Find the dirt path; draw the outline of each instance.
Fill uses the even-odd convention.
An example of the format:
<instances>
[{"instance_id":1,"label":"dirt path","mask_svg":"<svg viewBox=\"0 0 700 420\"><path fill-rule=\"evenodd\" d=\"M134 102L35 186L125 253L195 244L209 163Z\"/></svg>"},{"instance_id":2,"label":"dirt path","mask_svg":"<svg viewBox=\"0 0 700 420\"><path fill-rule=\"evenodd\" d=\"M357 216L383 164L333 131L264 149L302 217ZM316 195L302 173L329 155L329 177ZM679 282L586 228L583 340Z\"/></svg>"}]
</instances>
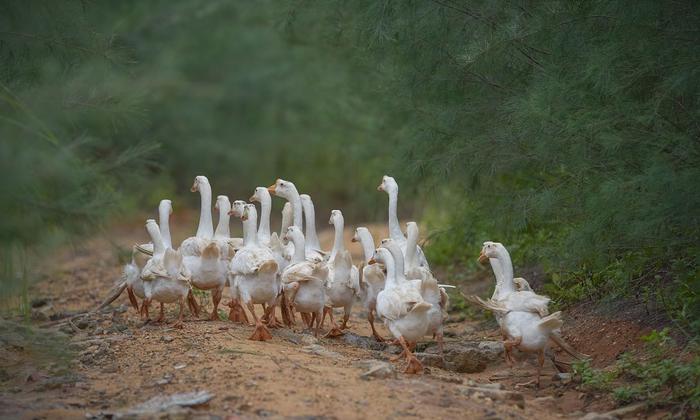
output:
<instances>
[{"instance_id":1,"label":"dirt path","mask_svg":"<svg viewBox=\"0 0 700 420\"><path fill-rule=\"evenodd\" d=\"M170 416L237 415L241 417L364 418L432 417L437 418L554 418L608 406L605 402L585 401L572 385L551 380L556 370L547 362L541 390L514 387L515 382L528 381L535 367L526 360L510 372L499 356L480 373L460 373L429 366L424 375L404 375L401 362L391 363L397 374L388 372L385 377L362 378L368 363L386 362L398 348L374 345L364 316L358 308L351 319L351 332L346 339L316 339L306 332L281 329L272 331L273 340L263 343L246 340L253 328L224 321L203 321L190 319L180 331L167 325L143 325L123 294L108 310L86 316L64 317L96 307L120 273L114 245L103 238L55 257L45 279L34 287L35 314L46 333L58 329L66 333L75 358L66 370L60 363L42 365L18 351L5 350L6 364L1 371L8 375L0 396L0 414L6 417L40 418L101 416L122 413L154 397L184 392L206 391L214 396L207 404L196 408L170 411ZM494 327L461 319L453 314L447 327L448 342L455 345L498 339ZM125 248L145 236L139 228L114 229L110 238ZM176 307L167 308L167 319L175 319ZM330 243L330 234L322 232L323 243ZM389 337L388 332L381 326L382 335Z\"/></svg>"}]
</instances>

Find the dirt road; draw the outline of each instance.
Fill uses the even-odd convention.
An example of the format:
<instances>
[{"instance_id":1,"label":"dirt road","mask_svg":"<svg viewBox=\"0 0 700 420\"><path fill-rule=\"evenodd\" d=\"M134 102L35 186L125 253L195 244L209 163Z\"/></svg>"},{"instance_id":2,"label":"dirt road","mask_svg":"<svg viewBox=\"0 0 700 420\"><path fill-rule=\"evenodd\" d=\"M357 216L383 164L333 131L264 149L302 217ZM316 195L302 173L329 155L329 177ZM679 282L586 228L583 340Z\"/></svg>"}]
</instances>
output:
<instances>
[{"instance_id":1,"label":"dirt road","mask_svg":"<svg viewBox=\"0 0 700 420\"><path fill-rule=\"evenodd\" d=\"M144 237L140 227L116 229L110 233L111 241L98 238L54 257L44 279L33 288L35 325L49 338L57 330L68 337L66 343L50 338L56 344L72 348L67 364L34 357L21 345L4 346L3 386L0 398L0 413L5 417L42 418L72 418L105 417L127 413L154 397L197 391L209 392L210 401L192 408L173 408L160 415L143 411L136 417L179 418L222 416L288 418L535 418L542 419L583 414L583 410L604 409L610 405L604 401L593 403L584 399L572 384L551 380L556 370L547 362L540 391L530 387L515 389L515 383L527 381L534 368L527 357L511 372L500 357L492 358L481 373L463 373L429 365L424 375L404 375L402 362L387 362L398 348L376 344L372 338L364 315L358 307L351 319L350 333L344 338L315 338L307 332L284 329L272 330L273 340L263 343L246 340L253 328L222 321L187 320L183 329L172 329L169 324L144 325L123 295L110 307L97 314L69 316L96 307L120 273L114 243L126 248ZM452 313L447 328L448 347L499 341L493 325L464 320L460 313ZM373 365L381 367L375 376L363 376ZM176 307L167 307L167 320L175 319ZM324 244L330 243L330 233L321 234ZM201 302L206 304L209 297L200 295ZM381 325L383 336L390 336Z\"/></svg>"}]
</instances>

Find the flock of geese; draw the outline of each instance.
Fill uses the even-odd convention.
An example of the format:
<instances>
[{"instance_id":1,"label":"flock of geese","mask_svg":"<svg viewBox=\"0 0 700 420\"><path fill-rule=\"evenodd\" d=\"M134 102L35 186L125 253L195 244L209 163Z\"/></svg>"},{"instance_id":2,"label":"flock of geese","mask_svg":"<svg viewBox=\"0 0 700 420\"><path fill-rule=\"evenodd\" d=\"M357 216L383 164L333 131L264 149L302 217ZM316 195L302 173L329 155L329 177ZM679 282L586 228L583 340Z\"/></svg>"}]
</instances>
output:
<instances>
[{"instance_id":1,"label":"flock of geese","mask_svg":"<svg viewBox=\"0 0 700 420\"><path fill-rule=\"evenodd\" d=\"M240 200L231 203L227 196L219 195L214 206L220 216L215 230L212 219L212 188L206 176L196 176L191 191L200 193L201 208L197 234L184 240L176 250L173 246L169 226L173 203L165 198L158 204L159 223L152 219L145 221L151 242L132 247L132 260L125 265L123 279L101 307L111 304L125 289L133 306L147 322L152 301L160 303L159 323L164 320L164 304L179 303L179 314L174 326L182 329L185 304L194 316L199 316L200 309L192 289L210 290L213 304L210 320L219 320L219 307L224 291L228 285L229 320L249 325L248 313L253 318L254 329L250 339L264 341L272 338L269 328L296 325L298 315L305 326L318 336L327 316L331 326L325 337L342 336L354 304L358 302L366 309L373 336L379 341L386 341L375 329L375 317L381 319L404 351L393 360L405 358L407 362L406 373L422 373L423 367L413 352L416 343L427 334L436 338L441 355L443 350L443 324L449 299L445 289L453 286L438 284L418 243L419 229L415 222L407 223L405 236L397 216L398 185L392 176L384 176L378 188L389 196L388 217L389 238L383 239L378 248L367 227L356 227L352 241L361 243L364 258L359 266L355 266L344 242L344 219L341 210L331 210L329 223L336 230L331 251L322 250L316 233L314 205L309 195L300 194L292 182L280 179L268 187L257 187L249 200L260 204L260 217L256 205ZM491 300L469 295L468 300L495 313L502 332L507 362L512 366L514 348L539 354L537 385L548 341L552 339L569 353L581 357L557 334L562 323L560 311L549 315L547 308L550 299L532 291L524 278L513 279L513 268L508 252L500 243L485 242L478 260L483 263L490 262L496 279L496 288ZM285 199L280 233L269 231L272 195ZM229 228L231 215L242 221L243 238L231 238ZM333 308L343 308L342 324L335 323ZM262 316L257 315L254 305L262 305Z\"/></svg>"}]
</instances>

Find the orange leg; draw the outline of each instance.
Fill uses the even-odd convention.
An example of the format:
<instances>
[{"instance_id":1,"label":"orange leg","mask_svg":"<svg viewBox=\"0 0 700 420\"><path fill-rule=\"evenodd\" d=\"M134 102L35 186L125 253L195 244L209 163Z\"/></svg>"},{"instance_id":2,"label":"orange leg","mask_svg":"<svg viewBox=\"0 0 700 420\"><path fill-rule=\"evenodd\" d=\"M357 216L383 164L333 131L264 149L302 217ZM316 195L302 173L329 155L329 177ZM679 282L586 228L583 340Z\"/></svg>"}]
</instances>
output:
<instances>
[{"instance_id":1,"label":"orange leg","mask_svg":"<svg viewBox=\"0 0 700 420\"><path fill-rule=\"evenodd\" d=\"M374 314L374 310L370 310L368 314L368 321L370 324L374 338L379 342L384 342L385 340L376 330L374 324L375 318Z\"/></svg>"},{"instance_id":2,"label":"orange leg","mask_svg":"<svg viewBox=\"0 0 700 420\"><path fill-rule=\"evenodd\" d=\"M160 311L159 316L155 322L158 323L159 323L163 322L165 318L164 309L164 303L161 302L160 305Z\"/></svg>"},{"instance_id":3,"label":"orange leg","mask_svg":"<svg viewBox=\"0 0 700 420\"><path fill-rule=\"evenodd\" d=\"M236 323L241 323L250 324L246 313L243 307L238 300L232 299L228 305L230 309L229 314L229 320Z\"/></svg>"},{"instance_id":4,"label":"orange leg","mask_svg":"<svg viewBox=\"0 0 700 420\"><path fill-rule=\"evenodd\" d=\"M519 346L522 340L522 336L512 340L504 340L504 352L506 361L511 369L514 364L514 359L512 353L513 348Z\"/></svg>"},{"instance_id":5,"label":"orange leg","mask_svg":"<svg viewBox=\"0 0 700 420\"><path fill-rule=\"evenodd\" d=\"M422 365L418 359L413 354L404 338L400 337L399 339L400 343L404 350L408 364L404 373L411 374L422 374L424 369Z\"/></svg>"},{"instance_id":6,"label":"orange leg","mask_svg":"<svg viewBox=\"0 0 700 420\"><path fill-rule=\"evenodd\" d=\"M337 337L343 335L343 333L334 320L333 315L333 309L329 307L324 307L323 311L323 315L321 325L323 322L323 318L325 318L325 314L328 313L330 320L331 326L331 330L323 337Z\"/></svg>"},{"instance_id":7,"label":"orange leg","mask_svg":"<svg viewBox=\"0 0 700 420\"><path fill-rule=\"evenodd\" d=\"M267 328L257 316L254 309L254 305L251 301L246 304L254 319L255 323L255 329L253 333L249 338L249 340L260 341L264 341L272 339L272 336Z\"/></svg>"},{"instance_id":8,"label":"orange leg","mask_svg":"<svg viewBox=\"0 0 700 420\"><path fill-rule=\"evenodd\" d=\"M213 321L219 320L218 309L219 304L222 297L223 289L218 288L213 290L212 291L212 299L214 307L212 312L210 316L210 320Z\"/></svg>"},{"instance_id":9,"label":"orange leg","mask_svg":"<svg viewBox=\"0 0 700 420\"><path fill-rule=\"evenodd\" d=\"M192 292L192 290L191 289L188 293L187 298L187 304L191 313L192 313L194 317L198 317L200 309Z\"/></svg>"},{"instance_id":10,"label":"orange leg","mask_svg":"<svg viewBox=\"0 0 700 420\"><path fill-rule=\"evenodd\" d=\"M141 314L142 320L146 321L147 323L149 320L149 312L148 312L151 300L151 299L147 298L143 300L141 308Z\"/></svg>"},{"instance_id":11,"label":"orange leg","mask_svg":"<svg viewBox=\"0 0 700 420\"><path fill-rule=\"evenodd\" d=\"M131 286L127 286L127 289L128 297L132 306L138 312L139 310L139 306L138 301L135 295Z\"/></svg>"},{"instance_id":12,"label":"orange leg","mask_svg":"<svg viewBox=\"0 0 700 420\"><path fill-rule=\"evenodd\" d=\"M344 313L343 319L342 323L340 327L341 330L344 330L348 328L348 322L350 315L350 311L346 309Z\"/></svg>"},{"instance_id":13,"label":"orange leg","mask_svg":"<svg viewBox=\"0 0 700 420\"><path fill-rule=\"evenodd\" d=\"M181 329L185 326L183 324L184 310L185 302L185 298L181 297L179 300L179 310L178 319L174 325L172 326L175 328Z\"/></svg>"}]
</instances>

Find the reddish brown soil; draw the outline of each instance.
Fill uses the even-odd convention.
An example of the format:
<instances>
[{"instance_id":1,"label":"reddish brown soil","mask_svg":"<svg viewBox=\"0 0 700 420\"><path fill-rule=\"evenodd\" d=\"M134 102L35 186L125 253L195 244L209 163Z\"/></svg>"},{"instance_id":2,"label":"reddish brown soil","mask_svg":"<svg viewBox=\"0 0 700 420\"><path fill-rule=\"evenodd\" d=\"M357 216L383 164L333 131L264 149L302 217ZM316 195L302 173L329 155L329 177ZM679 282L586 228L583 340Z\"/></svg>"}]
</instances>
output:
<instances>
[{"instance_id":1,"label":"reddish brown soil","mask_svg":"<svg viewBox=\"0 0 700 420\"><path fill-rule=\"evenodd\" d=\"M496 362L481 373L461 374L430 367L424 375L404 375L402 362L394 363L399 373L395 379L360 379L363 369L355 364L364 359L387 359L391 354L354 347L336 339L314 339L309 335L274 329L272 341L262 343L247 340L253 329L226 321L205 321L189 319L180 331L167 324L143 324L123 294L112 306L115 310L91 315L87 326L65 319L34 322L46 332L59 328L71 332L69 341L75 348L74 360L67 369L39 363L22 348L4 346L3 379L0 396L0 415L7 417L38 418L85 418L86 414L118 413L158 395L199 390L206 390L216 395L207 406L185 412L184 416L215 414L247 417L368 418L428 417L437 418L551 418L611 409L614 405L607 399L589 399L572 384L565 385L551 380L555 370L549 361L545 366L541 389L518 388L525 396L525 408L488 398L465 396L460 388L471 381L482 383L501 382L506 390L514 390L515 383L528 381L534 372L534 357L524 355L520 357L521 362L511 371L503 361ZM146 239L142 227L121 226L110 230L109 238L101 237L52 257L44 269L45 277L31 290L31 296L45 298L49 306L48 315L85 311L97 306L120 274L117 252ZM570 342L580 350L593 356L597 365L611 363L619 352L639 343L635 340L644 329L629 321L615 321L574 311L565 328ZM447 326L447 341L482 340L500 340L493 323L466 320L453 313ZM370 331L361 310L357 308L351 319L351 331L363 336L370 336ZM330 354L310 354L305 347L317 343ZM331 233L326 230L320 234L323 245L330 246ZM183 226L180 222L174 232L175 238L183 239ZM175 319L176 308L168 305L167 320ZM359 246L352 245L348 244L354 253L360 253ZM375 230L377 240L385 233ZM388 337L388 332L380 325L383 336ZM201 302L207 304L208 298L202 295ZM482 282L473 287L487 288Z\"/></svg>"}]
</instances>

